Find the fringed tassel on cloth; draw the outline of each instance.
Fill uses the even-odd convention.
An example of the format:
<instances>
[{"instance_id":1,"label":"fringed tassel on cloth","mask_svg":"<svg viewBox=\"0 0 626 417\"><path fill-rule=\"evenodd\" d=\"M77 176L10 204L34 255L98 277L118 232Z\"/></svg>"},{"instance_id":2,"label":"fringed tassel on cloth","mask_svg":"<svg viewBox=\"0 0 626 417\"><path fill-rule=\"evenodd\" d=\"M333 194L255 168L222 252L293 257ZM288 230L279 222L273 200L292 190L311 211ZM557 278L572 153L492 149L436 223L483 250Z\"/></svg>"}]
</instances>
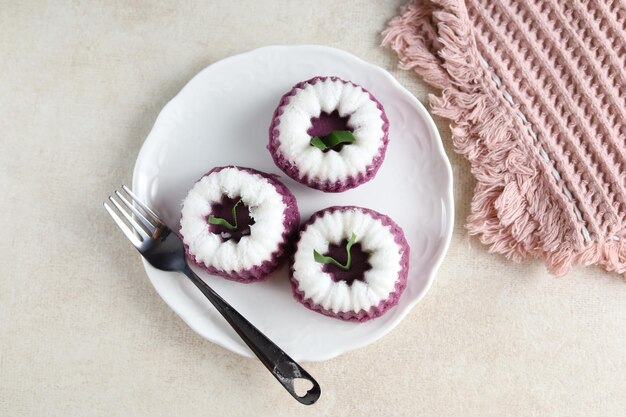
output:
<instances>
[{"instance_id":1,"label":"fringed tassel on cloth","mask_svg":"<svg viewBox=\"0 0 626 417\"><path fill-rule=\"evenodd\" d=\"M470 234L475 235L493 251L517 262L530 257L539 257L546 260L550 272L561 275L569 271L574 264L600 264L609 271L626 272L626 244L614 241L602 242L585 240L580 222L572 208L572 203L562 192L561 185L553 178L550 163L539 156L537 146L527 133L528 123L516 116L514 109L494 83L488 70L483 66L464 3L456 0L414 1L403 8L400 15L393 19L383 34L383 45L390 47L399 55L401 68L415 70L428 83L442 90L439 96L430 95L429 99L433 113L451 120L454 149L471 161L471 170L477 180L467 226Z\"/></svg>"}]
</instances>

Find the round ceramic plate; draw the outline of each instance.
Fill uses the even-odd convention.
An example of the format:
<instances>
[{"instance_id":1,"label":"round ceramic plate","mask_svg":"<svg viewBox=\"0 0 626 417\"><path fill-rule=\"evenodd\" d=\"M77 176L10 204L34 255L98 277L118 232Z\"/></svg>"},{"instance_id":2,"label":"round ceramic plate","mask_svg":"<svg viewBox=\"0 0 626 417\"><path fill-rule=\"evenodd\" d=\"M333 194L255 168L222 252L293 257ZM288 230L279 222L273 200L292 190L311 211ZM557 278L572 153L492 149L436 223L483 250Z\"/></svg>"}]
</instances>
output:
<instances>
[{"instance_id":1,"label":"round ceramic plate","mask_svg":"<svg viewBox=\"0 0 626 417\"><path fill-rule=\"evenodd\" d=\"M134 170L133 190L157 210L172 229L178 230L181 202L194 182L213 167L234 164L277 174L297 197L303 222L316 210L335 205L355 205L370 208L389 215L403 228L411 248L410 267L407 287L398 304L383 316L364 323L346 322L314 313L293 299L286 266L275 272L263 283L243 284L212 276L196 267L195 272L256 326L297 361L324 360L368 344L382 337L398 324L429 289L450 241L453 221L452 172L435 126L425 108L386 71L341 50L319 46L272 46L258 49L222 60L201 71L161 111L139 154ZM318 75L335 75L364 86L383 104L390 122L390 139L386 157L376 177L368 183L343 193L324 193L299 184L285 175L275 166L267 149L269 124L280 97L298 82ZM207 339L241 355L251 357L252 353L198 290L183 275L156 270L144 261L146 272L159 295L191 328Z\"/></svg>"}]
</instances>

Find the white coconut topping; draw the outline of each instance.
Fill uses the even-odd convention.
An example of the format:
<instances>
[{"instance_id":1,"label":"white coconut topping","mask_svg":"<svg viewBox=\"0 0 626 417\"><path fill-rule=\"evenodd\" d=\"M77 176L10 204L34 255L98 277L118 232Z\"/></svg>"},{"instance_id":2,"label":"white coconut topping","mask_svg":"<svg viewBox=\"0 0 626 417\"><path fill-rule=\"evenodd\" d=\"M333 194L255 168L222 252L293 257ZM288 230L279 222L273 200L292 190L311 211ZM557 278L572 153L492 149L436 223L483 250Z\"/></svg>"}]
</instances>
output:
<instances>
[{"instance_id":1,"label":"white coconut topping","mask_svg":"<svg viewBox=\"0 0 626 417\"><path fill-rule=\"evenodd\" d=\"M294 278L298 284L298 289L304 293L304 298L334 313L366 311L388 298L394 292L401 266L402 247L395 241L391 228L366 212L356 209L343 211L327 212L302 232L294 259ZM334 282L330 273L323 272L324 265L315 261L313 255L314 249L321 254L327 253L330 244L339 244L350 237L353 232L357 237L356 242L360 243L363 251L369 252L369 263L372 268L364 273L364 281L354 280L350 286L344 281Z\"/></svg>"},{"instance_id":2,"label":"white coconut topping","mask_svg":"<svg viewBox=\"0 0 626 417\"><path fill-rule=\"evenodd\" d=\"M181 224L181 233L184 243L188 245L190 253L199 261L208 266L227 272L248 270L270 259L282 241L284 213L286 209L282 196L268 179L256 174L241 170L235 167L229 167L205 176L194 185L183 202ZM250 227L250 235L244 236L237 242L222 239L221 235L210 232L207 219L211 212L211 205L222 201L224 196L231 198L241 198L243 204L248 208L250 216L255 222Z\"/></svg>"},{"instance_id":3,"label":"white coconut topping","mask_svg":"<svg viewBox=\"0 0 626 417\"><path fill-rule=\"evenodd\" d=\"M277 127L279 132L278 139L280 143L279 150L288 160L297 166L301 174L318 180L335 182L343 178L355 176L365 171L377 154L384 134L383 128L382 111L377 107L377 103L360 87L349 83L328 79L305 85L295 93L283 107L283 112L278 118L280 122ZM341 117L349 117L348 123L357 141L342 147L340 151L323 152L310 144L311 137L307 132L311 126L311 118L319 117L322 112L329 114L336 110Z\"/></svg>"}]
</instances>

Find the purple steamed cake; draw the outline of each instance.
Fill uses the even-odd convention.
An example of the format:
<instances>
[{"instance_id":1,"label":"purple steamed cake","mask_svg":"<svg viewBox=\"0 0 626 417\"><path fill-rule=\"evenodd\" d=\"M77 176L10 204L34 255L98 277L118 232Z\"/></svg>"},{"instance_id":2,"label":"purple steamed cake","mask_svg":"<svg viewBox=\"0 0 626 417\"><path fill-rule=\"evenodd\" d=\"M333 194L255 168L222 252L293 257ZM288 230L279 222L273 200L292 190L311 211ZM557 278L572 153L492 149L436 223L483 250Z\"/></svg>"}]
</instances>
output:
<instances>
[{"instance_id":1,"label":"purple steamed cake","mask_svg":"<svg viewBox=\"0 0 626 417\"><path fill-rule=\"evenodd\" d=\"M410 249L402 230L391 218L373 210L354 206L333 206L314 213L308 221L302 225L300 234L296 243L296 249L290 264L290 279L294 297L305 306L310 309L328 316L350 321L364 322L381 316L398 303L399 299L406 287L409 264ZM321 250L324 243L329 248L320 254L333 257L337 261L345 265L347 257L346 246L349 237L347 231L341 241L333 243L323 235L329 224L340 222L347 212L371 222L362 226L371 232L374 223L378 223L375 236L386 238L385 247L397 252L396 259L377 259L377 266L372 263L374 252L368 253L366 241L362 246L357 236L357 241L351 248L352 264L348 272L332 264L322 264L318 270L312 269L313 255L310 251L316 247ZM376 286L380 288L380 280L385 280L388 294L376 302L358 308L348 301L359 299L357 291L369 291L367 279L377 279ZM348 302L349 310L321 305L330 300L339 300L338 305L344 306ZM344 292L344 288L335 288L342 285L347 285L348 299L332 296ZM315 302L312 297L307 297L307 290L319 296L321 301ZM366 275L374 268L378 269L378 276ZM356 288L357 283L365 284ZM341 213L337 218L336 213ZM385 274L380 271L390 272Z\"/></svg>"},{"instance_id":2,"label":"purple steamed cake","mask_svg":"<svg viewBox=\"0 0 626 417\"><path fill-rule=\"evenodd\" d=\"M269 129L269 140L268 149L276 165L293 179L310 187L327 192L340 192L354 188L374 178L384 159L388 143L389 123L382 104L366 89L352 82L336 77L318 76L297 84L288 92L282 96L273 116ZM323 151L313 147L309 142L314 136L323 137L336 130L348 130L356 136L356 143L342 144ZM341 156L342 163L332 156L316 156L315 163L310 163L305 166L301 163L303 156L311 152L336 153ZM361 95L360 105L353 111L341 114L341 109L350 107L349 101L356 96ZM339 97L335 106L324 104L329 102L329 97ZM349 171L353 173L337 177L332 171L339 172ZM283 118L299 117L296 127L294 121L286 122ZM345 170L334 169L337 163L345 164ZM297 108L295 117L290 113L292 108ZM367 147L358 141L368 141ZM318 100L312 106L310 100ZM309 119L300 119L302 114ZM346 150L350 146L358 149Z\"/></svg>"},{"instance_id":3,"label":"purple steamed cake","mask_svg":"<svg viewBox=\"0 0 626 417\"><path fill-rule=\"evenodd\" d=\"M191 261L209 273L239 282L248 283L261 280L278 268L285 257L289 255L300 224L300 216L296 199L289 189L278 180L276 175L264 173L251 168L233 166L215 167L197 181L183 202L180 234L184 244L186 254ZM259 233L267 236L263 228L264 224L257 223L250 212L255 210L244 203L245 196L237 194L236 190L227 190L236 195L230 196L220 190L222 195L219 201L206 201L205 206L198 209L202 212L202 217L192 208L186 208L186 203L192 199L197 205L199 195L206 192L202 190L204 178L223 172L229 175L233 172L229 170L234 170L241 174L245 174L242 178L272 187L274 192L269 194L274 204L282 203L284 209L276 212L277 219L271 219L276 222L272 227L277 244L273 251L267 250L266 256L248 267L226 270L218 265L203 261L203 254L195 253L199 249L190 247L193 237L199 234L205 239L217 242L217 246L232 241L234 247L239 246L242 239L249 239L251 243ZM241 198L242 202L236 208L237 229L231 230L224 226L209 223L208 217L212 216L228 220L233 223L232 208ZM192 221L186 219L185 214L191 217Z\"/></svg>"}]
</instances>

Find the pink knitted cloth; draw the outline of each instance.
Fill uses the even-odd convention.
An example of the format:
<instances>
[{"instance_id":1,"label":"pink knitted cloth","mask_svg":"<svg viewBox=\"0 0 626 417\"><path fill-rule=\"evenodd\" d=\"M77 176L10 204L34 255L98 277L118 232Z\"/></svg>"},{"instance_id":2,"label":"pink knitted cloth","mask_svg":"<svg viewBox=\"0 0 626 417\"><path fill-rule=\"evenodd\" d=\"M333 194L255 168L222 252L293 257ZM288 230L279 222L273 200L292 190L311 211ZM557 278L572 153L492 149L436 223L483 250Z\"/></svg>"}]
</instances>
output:
<instances>
[{"instance_id":1,"label":"pink knitted cloth","mask_svg":"<svg viewBox=\"0 0 626 417\"><path fill-rule=\"evenodd\" d=\"M404 7L400 16L393 19L384 34L384 44L392 47L400 57L401 66L421 74L425 81L442 90L440 95L430 97L433 112L453 121L452 135L456 150L468 158L477 181L467 228L494 251L517 261L530 257L545 258L551 273L564 274L575 264L598 264L610 271L626 274L626 0L418 0Z\"/></svg>"}]
</instances>

